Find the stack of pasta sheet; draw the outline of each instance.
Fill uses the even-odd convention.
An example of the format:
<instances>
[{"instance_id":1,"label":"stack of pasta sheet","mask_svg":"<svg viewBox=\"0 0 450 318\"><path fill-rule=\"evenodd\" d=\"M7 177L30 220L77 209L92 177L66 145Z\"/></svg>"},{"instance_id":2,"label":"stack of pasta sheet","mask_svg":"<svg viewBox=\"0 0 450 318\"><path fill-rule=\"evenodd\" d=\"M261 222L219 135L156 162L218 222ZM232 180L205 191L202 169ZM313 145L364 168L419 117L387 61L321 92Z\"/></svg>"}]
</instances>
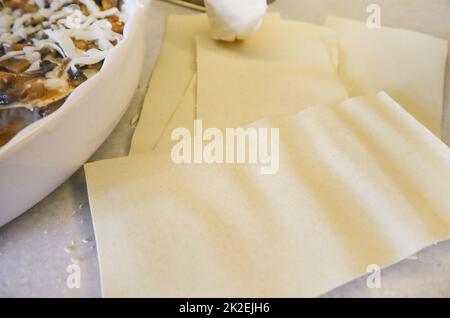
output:
<instances>
[{"instance_id":1,"label":"stack of pasta sheet","mask_svg":"<svg viewBox=\"0 0 450 318\"><path fill-rule=\"evenodd\" d=\"M450 149L439 139L447 49L446 41L410 31L386 28L370 29L363 23L330 17L323 26L285 20L274 14L268 16L260 31L247 41L234 43L215 42L208 37L208 23L205 15L169 16L166 37L152 79L129 157L93 163L85 167L99 255L104 296L205 297L308 297L320 295L366 273L370 265L389 266L434 243L450 238Z\"/></svg>"}]
</instances>

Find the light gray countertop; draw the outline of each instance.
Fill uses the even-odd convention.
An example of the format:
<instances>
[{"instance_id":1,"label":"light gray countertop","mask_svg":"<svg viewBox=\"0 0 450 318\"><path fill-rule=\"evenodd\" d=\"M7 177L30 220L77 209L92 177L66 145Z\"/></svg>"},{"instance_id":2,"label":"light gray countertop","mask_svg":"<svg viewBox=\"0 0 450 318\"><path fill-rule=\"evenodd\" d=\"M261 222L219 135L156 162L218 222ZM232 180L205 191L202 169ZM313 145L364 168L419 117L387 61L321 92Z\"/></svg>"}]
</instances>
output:
<instances>
[{"instance_id":1,"label":"light gray countertop","mask_svg":"<svg viewBox=\"0 0 450 318\"><path fill-rule=\"evenodd\" d=\"M101 293L97 255L83 170L81 168L67 181L45 199L22 216L0 229L0 297L100 297ZM283 17L317 23L322 23L326 15L330 14L363 20L367 17L366 8L368 4L376 2L382 9L382 21L384 25L405 28L424 32L450 41L450 0L278 0L271 7L271 11L281 12ZM408 259L382 271L382 289L369 289L366 285L366 278L361 278L325 295L329 297L450 297L450 241L429 248L419 253L416 259ZM148 19L147 46L147 58L140 85L126 114L116 129L104 144L89 161L93 161L127 155L134 128L131 124L141 108L147 84L163 38L166 15L174 13L192 13L192 11L169 4L154 0ZM67 268L78 257L81 270L81 289L71 289L66 286ZM450 66L447 70L446 103L443 125L444 140L450 144ZM75 247L71 253L65 251L72 243Z\"/></svg>"}]
</instances>

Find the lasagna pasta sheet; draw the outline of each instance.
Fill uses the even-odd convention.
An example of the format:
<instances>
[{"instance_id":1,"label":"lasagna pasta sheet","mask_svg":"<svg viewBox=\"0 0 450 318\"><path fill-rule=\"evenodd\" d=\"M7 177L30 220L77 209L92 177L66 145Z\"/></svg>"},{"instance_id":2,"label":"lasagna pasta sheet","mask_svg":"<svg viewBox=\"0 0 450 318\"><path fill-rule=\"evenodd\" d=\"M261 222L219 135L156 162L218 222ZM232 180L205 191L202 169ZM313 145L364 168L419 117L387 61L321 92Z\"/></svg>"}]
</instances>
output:
<instances>
[{"instance_id":1,"label":"lasagna pasta sheet","mask_svg":"<svg viewBox=\"0 0 450 318\"><path fill-rule=\"evenodd\" d=\"M156 149L160 150L163 149L169 152L174 143L172 140L172 134L175 129L180 128L187 128L192 134L194 131L194 120L196 117L196 99L197 77L195 74L189 85L183 98L178 107L171 118L162 135Z\"/></svg>"},{"instance_id":2,"label":"lasagna pasta sheet","mask_svg":"<svg viewBox=\"0 0 450 318\"><path fill-rule=\"evenodd\" d=\"M144 104L138 127L133 137L130 153L133 154L142 152L146 150L151 150L155 148L168 122L181 101L196 71L195 52L195 36L199 34L208 34L208 21L206 15L202 14L196 14L194 15L170 15L168 19L165 39L161 51L160 56L155 67Z\"/></svg>"},{"instance_id":3,"label":"lasagna pasta sheet","mask_svg":"<svg viewBox=\"0 0 450 318\"><path fill-rule=\"evenodd\" d=\"M160 56L155 67L144 104L139 124L133 137L130 153L134 154L154 149L171 117L179 105L197 69L196 62L196 48L195 37L202 34L207 36L209 30L207 16L204 14L197 14L193 15L170 15L168 19L165 39L161 51ZM274 23L280 19L279 14L269 14L265 23ZM331 44L332 39L328 36L326 38Z\"/></svg>"},{"instance_id":4,"label":"lasagna pasta sheet","mask_svg":"<svg viewBox=\"0 0 450 318\"><path fill-rule=\"evenodd\" d=\"M163 149L132 157L94 163L86 166L89 193L99 252L104 297L282 297L317 296L364 274L369 265L388 266L438 241L448 239L450 234L450 198L447 194L450 184L450 149L384 93L369 97L352 99L331 107L311 107L293 116L268 118L248 126L280 128L280 158L279 173L261 176L259 166L247 165L174 165L170 158L170 151Z\"/></svg>"},{"instance_id":5,"label":"lasagna pasta sheet","mask_svg":"<svg viewBox=\"0 0 450 318\"><path fill-rule=\"evenodd\" d=\"M340 53L339 74L350 95L357 96L376 93L381 90L385 90L409 112L437 136L441 136L441 121L443 109L445 74L448 46L447 41L412 31L383 27L379 29L369 29L365 23L333 17L329 17L324 25L338 31L340 39Z\"/></svg>"},{"instance_id":6,"label":"lasagna pasta sheet","mask_svg":"<svg viewBox=\"0 0 450 318\"><path fill-rule=\"evenodd\" d=\"M231 127L239 127L268 116L283 114L292 114L312 105L327 103L337 103L349 97L337 74L337 50L338 38L336 33L329 29L301 22L279 20L256 33L245 42L229 43L217 42L204 35L197 36L197 63L198 69L197 114L199 119L203 120L205 126L222 128Z\"/></svg>"}]
</instances>

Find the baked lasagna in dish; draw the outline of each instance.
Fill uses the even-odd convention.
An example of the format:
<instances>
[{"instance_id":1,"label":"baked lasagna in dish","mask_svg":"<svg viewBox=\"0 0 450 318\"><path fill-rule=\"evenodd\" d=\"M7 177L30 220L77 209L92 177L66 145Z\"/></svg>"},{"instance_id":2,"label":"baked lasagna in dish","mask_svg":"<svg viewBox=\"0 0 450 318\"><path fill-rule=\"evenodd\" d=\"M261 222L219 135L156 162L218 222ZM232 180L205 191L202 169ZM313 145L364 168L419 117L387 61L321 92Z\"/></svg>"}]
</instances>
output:
<instances>
[{"instance_id":1,"label":"baked lasagna in dish","mask_svg":"<svg viewBox=\"0 0 450 318\"><path fill-rule=\"evenodd\" d=\"M21 130L32 123L52 113L62 105L74 89L99 71L106 56L123 37L125 17L122 13L122 0L0 0L0 147L7 143Z\"/></svg>"}]
</instances>

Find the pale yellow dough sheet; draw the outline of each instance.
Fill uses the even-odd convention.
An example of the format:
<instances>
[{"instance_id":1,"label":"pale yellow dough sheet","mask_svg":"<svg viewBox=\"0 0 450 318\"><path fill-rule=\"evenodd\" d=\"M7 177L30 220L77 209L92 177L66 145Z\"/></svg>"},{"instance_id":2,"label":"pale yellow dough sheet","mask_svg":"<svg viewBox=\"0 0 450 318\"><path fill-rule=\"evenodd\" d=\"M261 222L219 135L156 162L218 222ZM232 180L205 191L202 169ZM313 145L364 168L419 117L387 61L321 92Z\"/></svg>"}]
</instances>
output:
<instances>
[{"instance_id":1,"label":"pale yellow dough sheet","mask_svg":"<svg viewBox=\"0 0 450 318\"><path fill-rule=\"evenodd\" d=\"M375 93L381 90L385 90L409 112L436 135L440 137L444 94L445 72L448 47L447 41L412 31L385 27L378 29L369 29L365 23L333 17L329 17L324 25L338 31L340 38L340 52L339 73L350 95L357 96Z\"/></svg>"},{"instance_id":2,"label":"pale yellow dough sheet","mask_svg":"<svg viewBox=\"0 0 450 318\"><path fill-rule=\"evenodd\" d=\"M399 261L436 242L450 238L450 149L385 94L353 99L332 107L312 107L294 116L272 118L254 123L251 127L280 127L280 169L277 175L261 175L258 166L234 165L176 165L171 163L170 152L164 149L132 157L95 163L85 166L100 263L103 293L107 297L282 297L317 296L364 274L368 265L386 266Z\"/></svg>"},{"instance_id":3,"label":"pale yellow dough sheet","mask_svg":"<svg viewBox=\"0 0 450 318\"><path fill-rule=\"evenodd\" d=\"M171 117L179 105L193 76L196 72L196 51L195 36L202 34L207 36L209 29L207 17L205 14L197 14L193 15L170 15L168 18L165 38L158 61L153 72L148 91L143 107L138 126L132 140L130 154L135 154L154 149ZM272 13L267 16L267 23L274 23L281 18L278 14ZM329 34L324 34L327 43L332 43L333 40ZM336 50L333 54L337 54ZM330 47L330 50L335 49Z\"/></svg>"},{"instance_id":4,"label":"pale yellow dough sheet","mask_svg":"<svg viewBox=\"0 0 450 318\"><path fill-rule=\"evenodd\" d=\"M197 77L195 74L189 85L183 98L171 119L165 129L158 143L156 148L157 150L170 152L173 146L176 141L172 141L172 134L174 130L181 127L186 128L192 133L194 132L194 121L196 118L196 99Z\"/></svg>"},{"instance_id":5,"label":"pale yellow dough sheet","mask_svg":"<svg viewBox=\"0 0 450 318\"><path fill-rule=\"evenodd\" d=\"M197 47L198 84L197 95L197 117L203 121L205 126L221 128L238 127L268 116L283 114L292 114L312 105L339 102L348 98L346 90L340 80L336 71L337 55L336 47L338 43L337 34L329 29L301 22L280 20L261 30L246 41L235 43L224 43L214 41L207 36L197 36Z\"/></svg>"},{"instance_id":6,"label":"pale yellow dough sheet","mask_svg":"<svg viewBox=\"0 0 450 318\"><path fill-rule=\"evenodd\" d=\"M165 39L157 63L153 72L146 98L143 107L138 126L133 137L130 154L138 153L154 149L158 142L163 131L180 102L186 91L186 90L196 71L195 50L195 36L199 34L208 34L208 21L205 14L196 14L194 15L172 15L168 17Z\"/></svg>"}]
</instances>

